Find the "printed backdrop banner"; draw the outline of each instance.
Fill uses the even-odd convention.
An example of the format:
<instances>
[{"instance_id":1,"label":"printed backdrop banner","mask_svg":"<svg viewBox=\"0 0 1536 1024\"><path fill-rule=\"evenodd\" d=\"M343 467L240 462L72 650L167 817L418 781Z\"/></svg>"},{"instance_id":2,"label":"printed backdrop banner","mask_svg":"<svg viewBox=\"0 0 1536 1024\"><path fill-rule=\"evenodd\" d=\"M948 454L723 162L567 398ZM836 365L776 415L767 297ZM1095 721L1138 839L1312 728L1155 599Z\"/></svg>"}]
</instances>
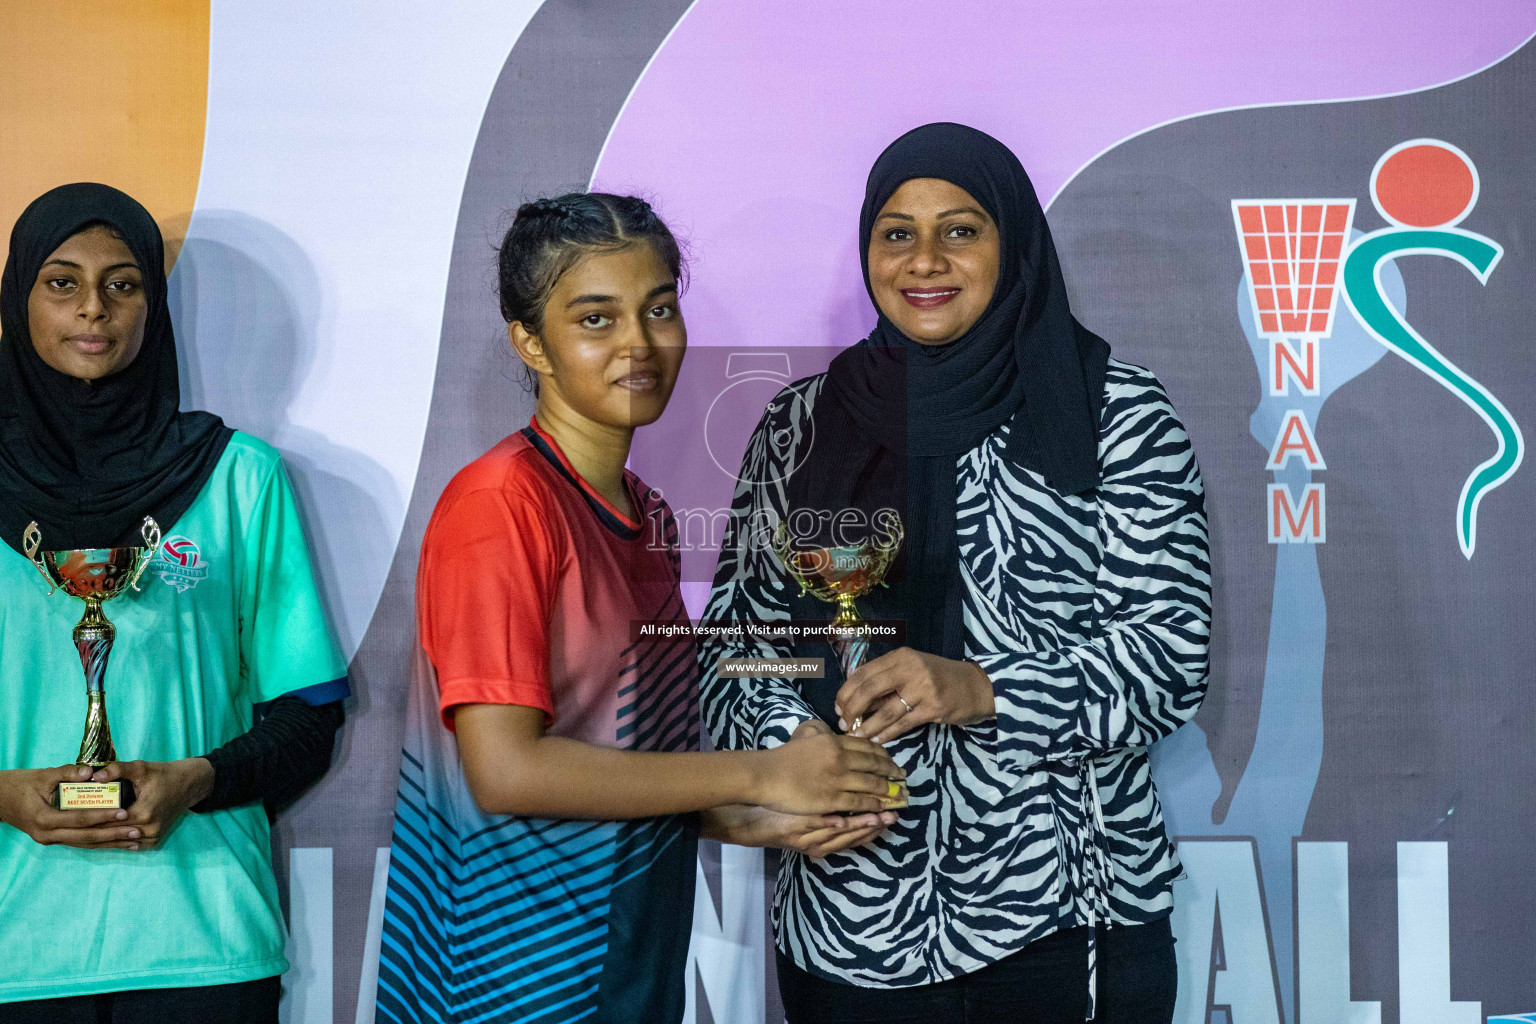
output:
<instances>
[{"instance_id":1,"label":"printed backdrop banner","mask_svg":"<svg viewBox=\"0 0 1536 1024\"><path fill-rule=\"evenodd\" d=\"M329 607L351 661L356 697L334 771L277 822L277 860L292 937L283 1016L289 1024L370 1021L411 648L413 575L425 521L450 476L529 417L494 296L494 246L519 201L585 186L645 193L688 241L695 260L684 308L694 349L668 416L637 436L632 465L671 501L683 528L689 607L701 609L741 443L769 395L866 333L873 319L859 276L857 214L867 167L888 141L924 121L959 120L995 134L1019 154L1047 204L1075 311L1118 355L1159 375L1189 429L1206 478L1215 580L1211 692L1195 721L1152 749L1164 810L1188 872L1176 888L1181 1024L1453 1024L1536 1019L1536 880L1529 849L1536 808L1536 549L1525 539L1533 488L1524 435L1534 428L1536 183L1536 17L1526 0L1045 2L878 0L502 0L354 5L164 3L98 18L36 0L17 0L0 11L0 119L6 138L0 212L7 226L29 198L61 180L103 179L143 196L180 252L171 281L188 400L280 446L298 484ZM688 1012L691 1022L781 1022L766 915L774 857L705 843L699 859ZM85 51L111 62L116 89L83 89L57 69Z\"/></svg>"}]
</instances>

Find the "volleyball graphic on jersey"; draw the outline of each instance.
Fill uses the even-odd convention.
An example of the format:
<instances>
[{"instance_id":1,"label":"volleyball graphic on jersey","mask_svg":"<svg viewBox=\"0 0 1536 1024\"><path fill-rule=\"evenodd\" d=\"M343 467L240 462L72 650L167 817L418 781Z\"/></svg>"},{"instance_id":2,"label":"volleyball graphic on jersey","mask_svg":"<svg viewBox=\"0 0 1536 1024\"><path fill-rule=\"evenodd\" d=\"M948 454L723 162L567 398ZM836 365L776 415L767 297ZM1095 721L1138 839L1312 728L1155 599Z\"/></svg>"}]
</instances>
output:
<instances>
[{"instance_id":1,"label":"volleyball graphic on jersey","mask_svg":"<svg viewBox=\"0 0 1536 1024\"><path fill-rule=\"evenodd\" d=\"M177 535L166 539L161 545L158 557L153 560L149 571L182 594L207 578L209 565L202 560L199 545L188 537Z\"/></svg>"}]
</instances>

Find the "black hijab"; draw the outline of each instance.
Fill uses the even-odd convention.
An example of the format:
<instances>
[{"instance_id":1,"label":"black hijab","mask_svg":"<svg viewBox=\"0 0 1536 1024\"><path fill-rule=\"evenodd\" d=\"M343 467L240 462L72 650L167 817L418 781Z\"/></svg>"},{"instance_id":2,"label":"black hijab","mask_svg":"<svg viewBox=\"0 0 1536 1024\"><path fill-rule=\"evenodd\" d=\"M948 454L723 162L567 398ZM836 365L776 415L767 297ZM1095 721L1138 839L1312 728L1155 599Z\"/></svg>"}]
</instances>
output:
<instances>
[{"instance_id":1,"label":"black hijab","mask_svg":"<svg viewBox=\"0 0 1536 1024\"><path fill-rule=\"evenodd\" d=\"M860 221L860 256L869 289L868 244L876 216L901 184L915 178L940 178L965 190L981 204L999 229L1001 257L997 286L985 312L959 340L940 346L922 345L904 336L882 313L871 335L835 357L812 413L814 433L810 454L788 482L789 507L824 510L896 508L903 511L905 539L888 588L858 602L865 618L905 619L907 646L955 660L963 656L963 593L956 532L957 460L1005 422L1011 424L1005 458L1039 473L1059 495L1081 494L1099 485L1097 440L1109 346L1074 320L1045 215L1023 166L1007 147L982 131L943 121L914 129L888 146L869 174ZM797 601L796 617L825 617L830 609L813 611L813 598Z\"/></svg>"},{"instance_id":2,"label":"black hijab","mask_svg":"<svg viewBox=\"0 0 1536 1024\"><path fill-rule=\"evenodd\" d=\"M37 520L46 550L141 544L139 528L144 516L153 516L167 533L192 503L216 465L233 432L211 413L179 411L180 393L175 341L168 309L162 236L154 220L138 202L116 189L92 182L58 186L32 202L14 225L0 289L0 539L20 552L27 523ZM84 382L50 368L35 351L29 333L28 298L43 262L67 239L91 223L105 223L121 236L142 272L147 314L143 347L130 366L93 382Z\"/></svg>"}]
</instances>

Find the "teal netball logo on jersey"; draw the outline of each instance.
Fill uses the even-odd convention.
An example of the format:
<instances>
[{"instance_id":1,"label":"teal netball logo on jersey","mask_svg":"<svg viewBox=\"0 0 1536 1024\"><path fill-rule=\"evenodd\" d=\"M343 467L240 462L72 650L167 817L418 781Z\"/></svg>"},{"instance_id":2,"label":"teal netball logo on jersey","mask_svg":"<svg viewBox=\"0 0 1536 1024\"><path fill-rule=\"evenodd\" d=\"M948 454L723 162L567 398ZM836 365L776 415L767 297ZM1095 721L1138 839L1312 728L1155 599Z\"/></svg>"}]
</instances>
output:
<instances>
[{"instance_id":1,"label":"teal netball logo on jersey","mask_svg":"<svg viewBox=\"0 0 1536 1024\"><path fill-rule=\"evenodd\" d=\"M1463 556L1470 560L1476 548L1478 506L1484 496L1512 476L1523 460L1523 434L1510 413L1488 389L1438 351L1388 299L1383 284L1383 269L1402 255L1433 255L1450 258L1464 266L1484 285L1504 252L1498 242L1456 226L1471 212L1478 199L1481 184L1473 160L1460 149L1442 140L1419 138L1393 145L1376 163L1370 179L1371 198L1378 212L1391 225L1355 239L1345 257L1341 276L1345 300L1361 324L1385 346L1434 379L1477 413L1493 433L1496 451L1469 472L1456 508L1456 532Z\"/></svg>"},{"instance_id":2,"label":"teal netball logo on jersey","mask_svg":"<svg viewBox=\"0 0 1536 1024\"><path fill-rule=\"evenodd\" d=\"M177 535L163 541L158 555L151 565L151 572L181 593L185 593L207 577L209 565L201 560L199 546L188 537Z\"/></svg>"}]
</instances>

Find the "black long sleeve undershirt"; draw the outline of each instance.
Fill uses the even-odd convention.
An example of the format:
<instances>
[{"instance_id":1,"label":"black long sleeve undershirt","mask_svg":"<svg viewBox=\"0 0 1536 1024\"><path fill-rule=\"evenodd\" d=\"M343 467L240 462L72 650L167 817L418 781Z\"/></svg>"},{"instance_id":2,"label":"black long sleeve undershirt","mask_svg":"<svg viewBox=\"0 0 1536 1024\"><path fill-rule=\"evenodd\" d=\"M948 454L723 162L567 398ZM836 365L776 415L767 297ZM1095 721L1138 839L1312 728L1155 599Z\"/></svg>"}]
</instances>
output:
<instances>
[{"instance_id":1,"label":"black long sleeve undershirt","mask_svg":"<svg viewBox=\"0 0 1536 1024\"><path fill-rule=\"evenodd\" d=\"M197 812L222 810L262 799L270 810L292 799L323 774L331 761L336 734L345 719L341 701L315 706L289 694L268 702L252 729L204 756L214 767L214 784L209 796L191 809Z\"/></svg>"}]
</instances>

